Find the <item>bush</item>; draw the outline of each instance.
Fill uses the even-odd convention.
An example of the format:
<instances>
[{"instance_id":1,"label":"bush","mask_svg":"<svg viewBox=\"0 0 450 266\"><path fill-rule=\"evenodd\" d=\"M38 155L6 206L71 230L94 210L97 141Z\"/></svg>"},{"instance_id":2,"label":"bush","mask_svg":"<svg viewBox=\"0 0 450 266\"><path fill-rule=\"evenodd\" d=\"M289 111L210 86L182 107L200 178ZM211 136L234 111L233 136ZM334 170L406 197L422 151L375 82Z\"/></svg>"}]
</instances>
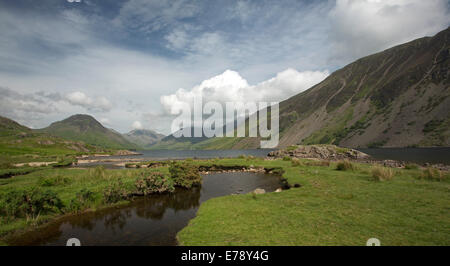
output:
<instances>
[{"instance_id":1,"label":"bush","mask_svg":"<svg viewBox=\"0 0 450 266\"><path fill-rule=\"evenodd\" d=\"M41 214L52 212L60 212L64 205L55 192L48 190L42 190L38 187L34 187L27 190L18 190L7 193L2 197L0 213L4 216L12 219L17 218L25 217L28 219L35 219Z\"/></svg>"},{"instance_id":2,"label":"bush","mask_svg":"<svg viewBox=\"0 0 450 266\"><path fill-rule=\"evenodd\" d=\"M429 168L423 170L420 176L420 179L432 180L437 181L441 181L445 179L445 175L439 170L438 169L429 167Z\"/></svg>"},{"instance_id":3,"label":"bush","mask_svg":"<svg viewBox=\"0 0 450 266\"><path fill-rule=\"evenodd\" d=\"M78 193L77 191L75 198L71 200L69 207L70 210L74 211L78 211L89 206L89 204L95 200L94 194L92 191L85 189L81 189Z\"/></svg>"},{"instance_id":4,"label":"bush","mask_svg":"<svg viewBox=\"0 0 450 266\"><path fill-rule=\"evenodd\" d=\"M123 183L121 180L117 180L119 181L114 182L107 187L104 192L104 201L107 203L115 203L123 200L127 200L131 194L124 188Z\"/></svg>"},{"instance_id":5,"label":"bush","mask_svg":"<svg viewBox=\"0 0 450 266\"><path fill-rule=\"evenodd\" d=\"M413 163L410 163L405 165L405 169L414 170L420 169L419 168L419 166L418 165Z\"/></svg>"},{"instance_id":6,"label":"bush","mask_svg":"<svg viewBox=\"0 0 450 266\"><path fill-rule=\"evenodd\" d=\"M394 171L390 168L379 166L374 166L372 169L372 176L374 180L379 181L385 181L390 180L392 179L394 175Z\"/></svg>"},{"instance_id":7,"label":"bush","mask_svg":"<svg viewBox=\"0 0 450 266\"><path fill-rule=\"evenodd\" d=\"M45 187L49 187L59 185L64 185L70 183L71 180L69 178L61 176L57 176L55 177L49 177L39 178L38 183L38 185Z\"/></svg>"},{"instance_id":8,"label":"bush","mask_svg":"<svg viewBox=\"0 0 450 266\"><path fill-rule=\"evenodd\" d=\"M139 178L135 181L135 185L138 193L145 195L150 195L148 194L156 193L173 192L174 188L173 181L165 175L159 172L151 172L149 176Z\"/></svg>"},{"instance_id":9,"label":"bush","mask_svg":"<svg viewBox=\"0 0 450 266\"><path fill-rule=\"evenodd\" d=\"M283 161L290 161L291 159L291 157L289 156L284 156L283 159Z\"/></svg>"},{"instance_id":10,"label":"bush","mask_svg":"<svg viewBox=\"0 0 450 266\"><path fill-rule=\"evenodd\" d=\"M337 163L336 170L343 171L352 170L352 171L356 169L356 166L351 162L347 160L342 160L344 161L340 161Z\"/></svg>"},{"instance_id":11,"label":"bush","mask_svg":"<svg viewBox=\"0 0 450 266\"><path fill-rule=\"evenodd\" d=\"M178 186L186 188L190 188L194 186L202 184L202 178L199 172L198 166L184 162L172 162L169 167L170 174L175 186Z\"/></svg>"}]
</instances>

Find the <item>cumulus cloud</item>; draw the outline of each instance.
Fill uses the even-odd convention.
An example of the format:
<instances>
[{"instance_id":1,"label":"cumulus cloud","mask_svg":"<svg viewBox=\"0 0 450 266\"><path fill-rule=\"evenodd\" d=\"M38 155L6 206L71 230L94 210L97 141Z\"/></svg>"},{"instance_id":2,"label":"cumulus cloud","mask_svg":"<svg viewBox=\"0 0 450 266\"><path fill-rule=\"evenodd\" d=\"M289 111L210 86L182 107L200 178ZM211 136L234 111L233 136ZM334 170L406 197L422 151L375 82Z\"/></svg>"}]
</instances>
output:
<instances>
[{"instance_id":1,"label":"cumulus cloud","mask_svg":"<svg viewBox=\"0 0 450 266\"><path fill-rule=\"evenodd\" d=\"M334 60L347 62L390 47L399 44L421 37L433 35L437 32L447 27L450 23L450 17L447 0L392 0L388 1L372 0L361 0L357 1L347 0L337 0L335 6L329 13L331 26L330 37L332 46L330 58Z\"/></svg>"},{"instance_id":2,"label":"cumulus cloud","mask_svg":"<svg viewBox=\"0 0 450 266\"><path fill-rule=\"evenodd\" d=\"M79 91L76 91L71 93L67 94L65 99L70 103L74 105L76 105L84 107L89 110L95 110L108 111L112 108L112 104L109 101L109 100L104 97L93 98L89 97L84 93Z\"/></svg>"},{"instance_id":3,"label":"cumulus cloud","mask_svg":"<svg viewBox=\"0 0 450 266\"><path fill-rule=\"evenodd\" d=\"M268 80L255 85L250 85L237 71L227 70L221 74L205 80L198 85L189 90L181 88L177 90L174 94L166 95L160 98L162 106L167 113L173 115L177 115L181 107L186 104L192 106L195 97L201 96L204 102L211 101L215 101L223 104L227 102L246 102L250 101L259 102L263 101L268 102L277 101L281 101L305 90L320 82L329 75L329 71L311 71L299 72L294 69L290 68L279 73L274 77Z\"/></svg>"},{"instance_id":4,"label":"cumulus cloud","mask_svg":"<svg viewBox=\"0 0 450 266\"><path fill-rule=\"evenodd\" d=\"M143 129L143 126L141 122L139 121L134 121L132 125L132 128L135 129Z\"/></svg>"}]
</instances>

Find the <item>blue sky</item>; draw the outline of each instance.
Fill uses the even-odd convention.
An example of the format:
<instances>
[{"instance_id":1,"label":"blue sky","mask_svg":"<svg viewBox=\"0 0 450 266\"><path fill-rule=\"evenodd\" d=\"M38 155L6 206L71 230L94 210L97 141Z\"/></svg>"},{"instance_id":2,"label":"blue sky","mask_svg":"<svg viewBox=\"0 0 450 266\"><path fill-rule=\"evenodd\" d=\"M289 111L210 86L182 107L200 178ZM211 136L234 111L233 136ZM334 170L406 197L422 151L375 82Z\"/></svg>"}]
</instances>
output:
<instances>
[{"instance_id":1,"label":"blue sky","mask_svg":"<svg viewBox=\"0 0 450 266\"><path fill-rule=\"evenodd\" d=\"M0 0L0 114L37 129L76 113L89 113L107 126L125 132L138 126L169 134L172 107L197 93L208 91L213 100L283 100L302 91L319 82L335 70L361 57L416 38L433 35L449 26L449 0L421 1L417 0L303 1L204 1L84 0L77 1L57 0Z\"/></svg>"}]
</instances>

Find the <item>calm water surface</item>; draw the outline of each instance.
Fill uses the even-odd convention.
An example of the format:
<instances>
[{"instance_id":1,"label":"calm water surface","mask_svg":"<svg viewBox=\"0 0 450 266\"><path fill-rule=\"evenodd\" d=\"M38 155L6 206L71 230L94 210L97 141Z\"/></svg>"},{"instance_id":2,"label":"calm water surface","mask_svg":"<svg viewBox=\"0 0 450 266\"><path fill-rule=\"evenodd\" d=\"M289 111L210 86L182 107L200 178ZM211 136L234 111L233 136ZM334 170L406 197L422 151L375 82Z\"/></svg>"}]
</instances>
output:
<instances>
[{"instance_id":1,"label":"calm water surface","mask_svg":"<svg viewBox=\"0 0 450 266\"><path fill-rule=\"evenodd\" d=\"M233 194L247 193L261 187L270 193L280 187L280 178L273 175L254 173L221 173L203 176L203 186L189 190L179 189L174 193L162 195L154 195L138 199L127 206L107 209L95 212L76 215L64 218L37 231L31 232L11 241L11 245L65 245L69 238L78 238L82 245L176 245L176 234L187 225L190 219L194 218L201 203L211 198Z\"/></svg>"}]
</instances>

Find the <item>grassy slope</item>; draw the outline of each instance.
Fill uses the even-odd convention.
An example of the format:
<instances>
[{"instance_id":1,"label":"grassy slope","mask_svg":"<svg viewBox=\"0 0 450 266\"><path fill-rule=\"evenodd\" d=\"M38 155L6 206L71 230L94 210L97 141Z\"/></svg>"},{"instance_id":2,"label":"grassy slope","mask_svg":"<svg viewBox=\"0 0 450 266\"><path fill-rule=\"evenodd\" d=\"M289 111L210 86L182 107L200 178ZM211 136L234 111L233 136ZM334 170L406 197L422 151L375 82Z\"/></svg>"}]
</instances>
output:
<instances>
[{"instance_id":1,"label":"grassy slope","mask_svg":"<svg viewBox=\"0 0 450 266\"><path fill-rule=\"evenodd\" d=\"M283 175L292 183L300 183L302 187L281 192L258 195L256 199L249 195L232 195L209 200L201 205L198 215L189 225L178 234L179 242L184 245L364 245L366 240L371 237L378 237L384 245L449 245L450 235L450 185L448 181L440 182L418 180L419 170L399 170L393 181L377 182L370 180L369 165L360 165L356 172L343 172L334 170L334 165L327 167L291 167L291 162L282 160L266 161L259 159L214 159L193 162L197 164L240 165L259 165L267 167L282 166L287 172ZM43 179L67 178L65 182L42 188L54 190L66 205L75 197L77 192L84 188L91 190L95 195L95 201L85 208L95 209L105 206L102 199L104 189L114 181L120 178L126 188L131 189L137 176L143 171L160 171L167 172L167 167L156 169L105 170L99 174L92 170L76 169L46 169L26 175L0 180L0 195L11 190L41 185ZM40 217L38 221L28 223L23 219L10 223L0 223L0 235L28 228L32 225L41 223L59 216L54 214Z\"/></svg>"},{"instance_id":2,"label":"grassy slope","mask_svg":"<svg viewBox=\"0 0 450 266\"><path fill-rule=\"evenodd\" d=\"M371 237L379 238L383 245L450 245L450 183L418 180L419 171L410 170L399 170L393 181L377 182L370 180L368 166L360 166L358 171L352 172L335 171L332 167L291 167L289 162L278 161L274 162L251 161L243 163L258 165L283 165L287 172L283 175L292 183L301 183L302 187L281 192L258 195L255 200L250 194L227 196L213 199L202 204L196 217L177 235L181 245L363 245Z\"/></svg>"},{"instance_id":3,"label":"grassy slope","mask_svg":"<svg viewBox=\"0 0 450 266\"><path fill-rule=\"evenodd\" d=\"M77 141L82 141L89 144L105 148L116 149L136 149L139 147L135 144L130 142L120 134L112 130L106 128L91 116L87 115L74 115L66 119L53 123L48 127L43 129L39 129L38 132L43 132L64 138L65 139Z\"/></svg>"},{"instance_id":4,"label":"grassy slope","mask_svg":"<svg viewBox=\"0 0 450 266\"><path fill-rule=\"evenodd\" d=\"M12 120L0 116L0 164L13 163L35 162L50 161L54 161L66 156L91 153L101 153L106 152L106 150L79 142L67 141L58 137L47 135L49 134L35 132L28 128L18 124Z\"/></svg>"}]
</instances>

